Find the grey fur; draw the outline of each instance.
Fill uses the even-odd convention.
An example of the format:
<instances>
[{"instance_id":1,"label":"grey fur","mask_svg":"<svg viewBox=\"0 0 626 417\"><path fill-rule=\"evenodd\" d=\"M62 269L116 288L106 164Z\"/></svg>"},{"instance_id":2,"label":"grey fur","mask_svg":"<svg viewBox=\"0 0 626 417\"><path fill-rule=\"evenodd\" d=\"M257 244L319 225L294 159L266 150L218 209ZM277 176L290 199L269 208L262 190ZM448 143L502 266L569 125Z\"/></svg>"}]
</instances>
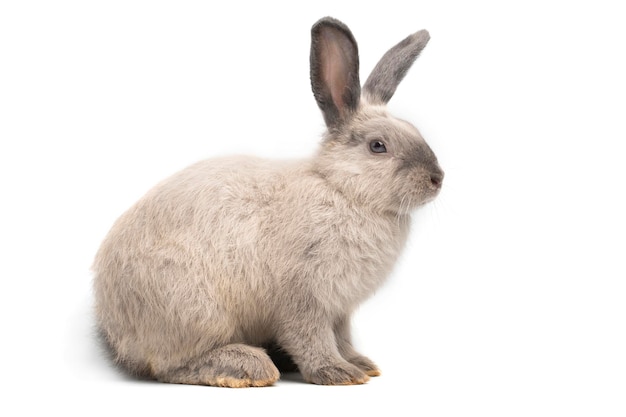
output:
<instances>
[{"instance_id":1,"label":"grey fur","mask_svg":"<svg viewBox=\"0 0 626 417\"><path fill-rule=\"evenodd\" d=\"M359 384L380 373L375 364L352 348L349 319L354 309L385 281L402 249L409 232L411 210L435 198L440 189L443 176L436 159L415 127L388 114L385 108L354 97L358 54L353 36L344 24L326 17L313 26L312 66L319 66L320 60L347 59L350 65L325 62L331 68L349 72L326 77L312 69L313 89L329 128L317 154L306 160L282 162L245 157L210 159L191 166L157 185L116 221L93 262L97 323L119 362L128 369L165 382L239 387L272 385L280 373L261 346L272 346L272 352L286 352L307 381L319 384ZM388 152L372 154L368 142L383 139ZM395 72L391 62L383 66Z\"/></svg>"},{"instance_id":2,"label":"grey fur","mask_svg":"<svg viewBox=\"0 0 626 417\"><path fill-rule=\"evenodd\" d=\"M429 33L425 30L420 30L406 38L388 51L378 63L366 81L363 88L366 96L371 103L385 104L390 100L399 84L430 39Z\"/></svg>"}]
</instances>

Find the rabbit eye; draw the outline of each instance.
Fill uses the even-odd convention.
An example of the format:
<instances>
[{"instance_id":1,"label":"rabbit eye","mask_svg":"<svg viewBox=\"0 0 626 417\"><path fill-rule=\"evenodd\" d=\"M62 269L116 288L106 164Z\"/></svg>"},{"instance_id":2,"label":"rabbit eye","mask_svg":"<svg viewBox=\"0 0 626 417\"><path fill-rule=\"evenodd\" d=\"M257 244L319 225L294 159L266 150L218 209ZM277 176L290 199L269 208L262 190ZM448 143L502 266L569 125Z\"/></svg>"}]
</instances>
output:
<instances>
[{"instance_id":1,"label":"rabbit eye","mask_svg":"<svg viewBox=\"0 0 626 417\"><path fill-rule=\"evenodd\" d=\"M374 140L369 143L370 150L374 153L386 153L387 151L385 144L382 141L378 140Z\"/></svg>"}]
</instances>

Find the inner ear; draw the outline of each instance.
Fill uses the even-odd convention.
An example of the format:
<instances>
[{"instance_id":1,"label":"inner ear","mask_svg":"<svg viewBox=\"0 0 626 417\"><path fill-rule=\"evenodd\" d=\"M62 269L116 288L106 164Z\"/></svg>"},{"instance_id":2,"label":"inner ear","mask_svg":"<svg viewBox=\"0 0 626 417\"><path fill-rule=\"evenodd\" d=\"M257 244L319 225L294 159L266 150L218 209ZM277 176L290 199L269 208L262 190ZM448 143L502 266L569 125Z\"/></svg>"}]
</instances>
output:
<instances>
[{"instance_id":1,"label":"inner ear","mask_svg":"<svg viewBox=\"0 0 626 417\"><path fill-rule=\"evenodd\" d=\"M335 28L331 27L324 27L320 32L320 52L321 72L322 80L329 90L333 102L343 119L346 115L346 110L355 110L357 103L354 102L354 91L350 91L353 85L356 77L358 86L358 75L353 70L358 67L358 62L355 58L354 45L345 35Z\"/></svg>"},{"instance_id":2,"label":"inner ear","mask_svg":"<svg viewBox=\"0 0 626 417\"><path fill-rule=\"evenodd\" d=\"M355 40L349 29L341 22L332 18L323 18L312 27L311 60L311 82L313 93L318 105L322 111L326 123L329 128L336 128L350 119L352 115L358 108L361 92L359 77L359 69L358 48Z\"/></svg>"}]
</instances>

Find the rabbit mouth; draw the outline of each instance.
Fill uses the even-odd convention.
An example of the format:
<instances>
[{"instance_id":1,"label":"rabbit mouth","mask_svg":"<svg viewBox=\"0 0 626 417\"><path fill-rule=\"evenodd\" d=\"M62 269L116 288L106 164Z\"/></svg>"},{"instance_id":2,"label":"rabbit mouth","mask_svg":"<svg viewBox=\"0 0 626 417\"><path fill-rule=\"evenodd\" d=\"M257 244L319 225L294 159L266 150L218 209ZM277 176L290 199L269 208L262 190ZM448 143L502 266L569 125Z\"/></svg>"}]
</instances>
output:
<instances>
[{"instance_id":1,"label":"rabbit mouth","mask_svg":"<svg viewBox=\"0 0 626 417\"><path fill-rule=\"evenodd\" d=\"M428 196L423 199L420 203L419 206L422 206L427 204L435 200L439 193L440 189L437 189L437 190L433 192Z\"/></svg>"},{"instance_id":2,"label":"rabbit mouth","mask_svg":"<svg viewBox=\"0 0 626 417\"><path fill-rule=\"evenodd\" d=\"M398 207L398 213L407 214L414 210L431 202L436 199L440 192L442 187L442 181L443 175L441 179L433 181L430 179L427 184L421 183L421 185L406 193L400 199Z\"/></svg>"},{"instance_id":3,"label":"rabbit mouth","mask_svg":"<svg viewBox=\"0 0 626 417\"><path fill-rule=\"evenodd\" d=\"M434 200L439 194L441 192L443 179L443 171L439 171L442 173L430 174L430 182L428 185L426 192L426 197L422 203L425 204Z\"/></svg>"}]
</instances>

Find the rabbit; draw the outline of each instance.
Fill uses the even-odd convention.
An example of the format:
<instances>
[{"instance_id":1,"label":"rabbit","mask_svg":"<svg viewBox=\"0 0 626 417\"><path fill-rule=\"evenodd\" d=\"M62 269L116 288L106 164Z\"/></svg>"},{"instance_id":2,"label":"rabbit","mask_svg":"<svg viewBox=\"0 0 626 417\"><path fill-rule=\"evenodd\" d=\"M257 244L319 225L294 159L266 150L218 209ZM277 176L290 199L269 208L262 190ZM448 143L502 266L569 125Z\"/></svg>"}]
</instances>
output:
<instances>
[{"instance_id":1,"label":"rabbit","mask_svg":"<svg viewBox=\"0 0 626 417\"><path fill-rule=\"evenodd\" d=\"M413 211L438 196L444 176L436 157L414 125L391 116L384 107L429 39L428 31L417 31L389 50L379 61L361 89L357 43L347 25L328 16L317 21L311 29L310 75L312 90L327 127L317 152L310 159L278 161L242 156L208 159L190 166L155 186L116 221L96 254L93 271L96 322L117 363L131 373L163 382L232 387L268 386L277 382L281 373L268 354L269 346L291 359L307 383L329 385L363 384L381 372L374 362L356 351L351 342L350 321L355 308L383 284L407 241Z\"/></svg>"}]
</instances>

